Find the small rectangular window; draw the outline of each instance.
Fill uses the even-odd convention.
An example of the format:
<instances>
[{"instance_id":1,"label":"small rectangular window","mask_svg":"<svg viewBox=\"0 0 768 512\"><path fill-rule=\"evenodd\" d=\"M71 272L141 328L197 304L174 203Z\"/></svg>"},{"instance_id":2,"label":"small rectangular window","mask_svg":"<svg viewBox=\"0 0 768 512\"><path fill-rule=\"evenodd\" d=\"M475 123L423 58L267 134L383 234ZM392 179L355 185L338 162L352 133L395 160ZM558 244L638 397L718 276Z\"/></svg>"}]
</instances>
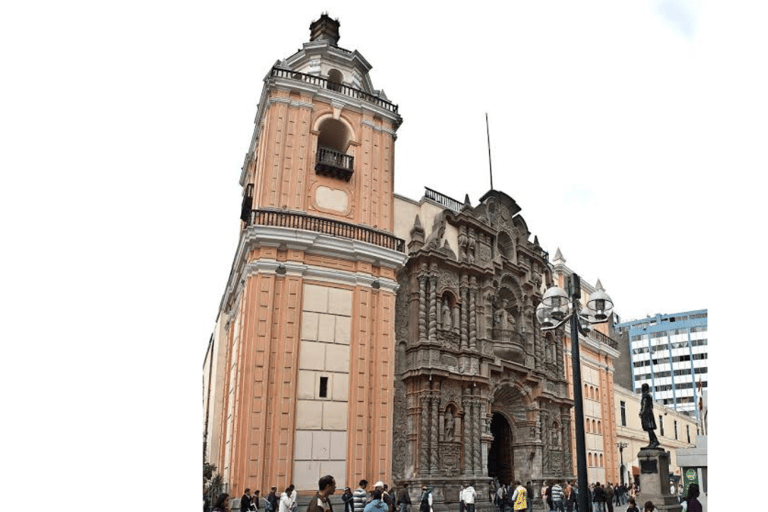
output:
<instances>
[{"instance_id":1,"label":"small rectangular window","mask_svg":"<svg viewBox=\"0 0 768 512\"><path fill-rule=\"evenodd\" d=\"M627 426L626 419L626 403L623 401L620 402L621 412L621 422L622 426Z\"/></svg>"},{"instance_id":2,"label":"small rectangular window","mask_svg":"<svg viewBox=\"0 0 768 512\"><path fill-rule=\"evenodd\" d=\"M320 377L319 396L321 398L327 398L328 394L328 377L322 376Z\"/></svg>"}]
</instances>

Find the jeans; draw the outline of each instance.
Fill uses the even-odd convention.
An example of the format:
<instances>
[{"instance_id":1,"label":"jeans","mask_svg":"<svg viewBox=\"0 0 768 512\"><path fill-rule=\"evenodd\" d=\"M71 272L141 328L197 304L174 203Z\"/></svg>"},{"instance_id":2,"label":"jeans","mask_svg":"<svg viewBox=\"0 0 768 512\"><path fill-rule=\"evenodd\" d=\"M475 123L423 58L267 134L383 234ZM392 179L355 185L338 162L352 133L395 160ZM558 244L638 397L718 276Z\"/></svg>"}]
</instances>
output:
<instances>
[{"instance_id":1,"label":"jeans","mask_svg":"<svg viewBox=\"0 0 768 512\"><path fill-rule=\"evenodd\" d=\"M405 503L400 503L399 506L399 512L408 512L409 510L409 504Z\"/></svg>"},{"instance_id":2,"label":"jeans","mask_svg":"<svg viewBox=\"0 0 768 512\"><path fill-rule=\"evenodd\" d=\"M593 504L594 512L605 512L605 503L603 502L593 502Z\"/></svg>"},{"instance_id":3,"label":"jeans","mask_svg":"<svg viewBox=\"0 0 768 512\"><path fill-rule=\"evenodd\" d=\"M553 510L555 510L561 512L565 512L564 507L563 501L559 500L555 501L553 501Z\"/></svg>"}]
</instances>

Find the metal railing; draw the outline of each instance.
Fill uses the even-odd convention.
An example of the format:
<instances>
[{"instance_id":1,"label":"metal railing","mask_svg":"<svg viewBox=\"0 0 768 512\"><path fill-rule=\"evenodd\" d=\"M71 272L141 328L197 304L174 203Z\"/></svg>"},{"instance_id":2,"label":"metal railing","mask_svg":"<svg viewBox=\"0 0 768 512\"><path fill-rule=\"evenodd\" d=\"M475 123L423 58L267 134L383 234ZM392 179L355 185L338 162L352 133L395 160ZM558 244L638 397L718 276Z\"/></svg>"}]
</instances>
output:
<instances>
[{"instance_id":1,"label":"metal railing","mask_svg":"<svg viewBox=\"0 0 768 512\"><path fill-rule=\"evenodd\" d=\"M318 217L296 212L256 209L250 211L248 226L276 226L322 233L336 237L357 240L387 248L401 253L405 253L405 242L391 234L366 227L326 218Z\"/></svg>"},{"instance_id":2,"label":"metal railing","mask_svg":"<svg viewBox=\"0 0 768 512\"><path fill-rule=\"evenodd\" d=\"M456 212L460 212L464 204L450 197L440 193L425 186L425 197L443 206Z\"/></svg>"},{"instance_id":3,"label":"metal railing","mask_svg":"<svg viewBox=\"0 0 768 512\"><path fill-rule=\"evenodd\" d=\"M319 147L316 154L315 171L321 174L327 175L349 181L354 171L354 157L341 152L326 148Z\"/></svg>"},{"instance_id":4,"label":"metal railing","mask_svg":"<svg viewBox=\"0 0 768 512\"><path fill-rule=\"evenodd\" d=\"M595 329L590 331L589 336L594 338L600 342L605 344L615 349L619 348L618 347L618 342L614 340L610 337L600 332Z\"/></svg>"},{"instance_id":5,"label":"metal railing","mask_svg":"<svg viewBox=\"0 0 768 512\"><path fill-rule=\"evenodd\" d=\"M296 80L307 83L338 92L347 96L365 100L389 111L394 113L398 113L398 106L390 102L379 97L361 90L318 76L273 67L270 73L270 77Z\"/></svg>"}]
</instances>

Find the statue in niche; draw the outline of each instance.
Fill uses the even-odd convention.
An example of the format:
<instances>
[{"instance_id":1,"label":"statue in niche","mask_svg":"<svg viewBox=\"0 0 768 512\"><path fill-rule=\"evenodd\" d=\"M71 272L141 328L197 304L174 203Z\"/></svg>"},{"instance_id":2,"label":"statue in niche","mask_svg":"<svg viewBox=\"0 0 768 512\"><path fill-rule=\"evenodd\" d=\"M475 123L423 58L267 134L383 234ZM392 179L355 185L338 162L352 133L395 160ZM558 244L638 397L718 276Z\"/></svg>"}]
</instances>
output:
<instances>
[{"instance_id":1,"label":"statue in niche","mask_svg":"<svg viewBox=\"0 0 768 512\"><path fill-rule=\"evenodd\" d=\"M459 261L461 262L466 260L467 256L467 245L468 241L466 231L466 226L462 225L460 229L458 237L459 253Z\"/></svg>"},{"instance_id":2,"label":"statue in niche","mask_svg":"<svg viewBox=\"0 0 768 512\"><path fill-rule=\"evenodd\" d=\"M474 228L470 227L469 230L469 237L467 249L467 259L469 263L474 263L475 259L476 245L476 240Z\"/></svg>"},{"instance_id":3,"label":"statue in niche","mask_svg":"<svg viewBox=\"0 0 768 512\"><path fill-rule=\"evenodd\" d=\"M447 414L445 420L445 441L453 441L455 436L455 419L452 410L448 408Z\"/></svg>"},{"instance_id":4,"label":"statue in niche","mask_svg":"<svg viewBox=\"0 0 768 512\"><path fill-rule=\"evenodd\" d=\"M452 326L452 318L451 311L448 298L444 296L442 307L442 328L445 330L451 330Z\"/></svg>"}]
</instances>

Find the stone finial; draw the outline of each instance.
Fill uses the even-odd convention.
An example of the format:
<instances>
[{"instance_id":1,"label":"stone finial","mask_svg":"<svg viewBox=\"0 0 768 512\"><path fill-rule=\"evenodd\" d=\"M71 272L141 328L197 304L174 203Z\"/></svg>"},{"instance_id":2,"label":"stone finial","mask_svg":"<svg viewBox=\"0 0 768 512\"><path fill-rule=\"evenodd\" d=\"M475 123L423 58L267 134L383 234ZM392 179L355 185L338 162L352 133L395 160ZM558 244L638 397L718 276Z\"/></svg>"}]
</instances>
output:
<instances>
[{"instance_id":1,"label":"stone finial","mask_svg":"<svg viewBox=\"0 0 768 512\"><path fill-rule=\"evenodd\" d=\"M425 239L425 231L421 224L420 220L419 215L415 216L414 224L410 232L411 239L408 245L409 252L413 252L417 251L423 247Z\"/></svg>"},{"instance_id":2,"label":"stone finial","mask_svg":"<svg viewBox=\"0 0 768 512\"><path fill-rule=\"evenodd\" d=\"M565 264L566 260L563 256L558 246L554 258L553 263L561 263Z\"/></svg>"},{"instance_id":3,"label":"stone finial","mask_svg":"<svg viewBox=\"0 0 768 512\"><path fill-rule=\"evenodd\" d=\"M599 278L598 279L595 286L596 290L605 291L601 282Z\"/></svg>"},{"instance_id":4,"label":"stone finial","mask_svg":"<svg viewBox=\"0 0 768 512\"><path fill-rule=\"evenodd\" d=\"M334 20L329 17L327 13L322 13L321 17L310 25L310 41L325 40L329 41L333 45L337 45L340 36L339 31L340 24L338 19Z\"/></svg>"}]
</instances>

